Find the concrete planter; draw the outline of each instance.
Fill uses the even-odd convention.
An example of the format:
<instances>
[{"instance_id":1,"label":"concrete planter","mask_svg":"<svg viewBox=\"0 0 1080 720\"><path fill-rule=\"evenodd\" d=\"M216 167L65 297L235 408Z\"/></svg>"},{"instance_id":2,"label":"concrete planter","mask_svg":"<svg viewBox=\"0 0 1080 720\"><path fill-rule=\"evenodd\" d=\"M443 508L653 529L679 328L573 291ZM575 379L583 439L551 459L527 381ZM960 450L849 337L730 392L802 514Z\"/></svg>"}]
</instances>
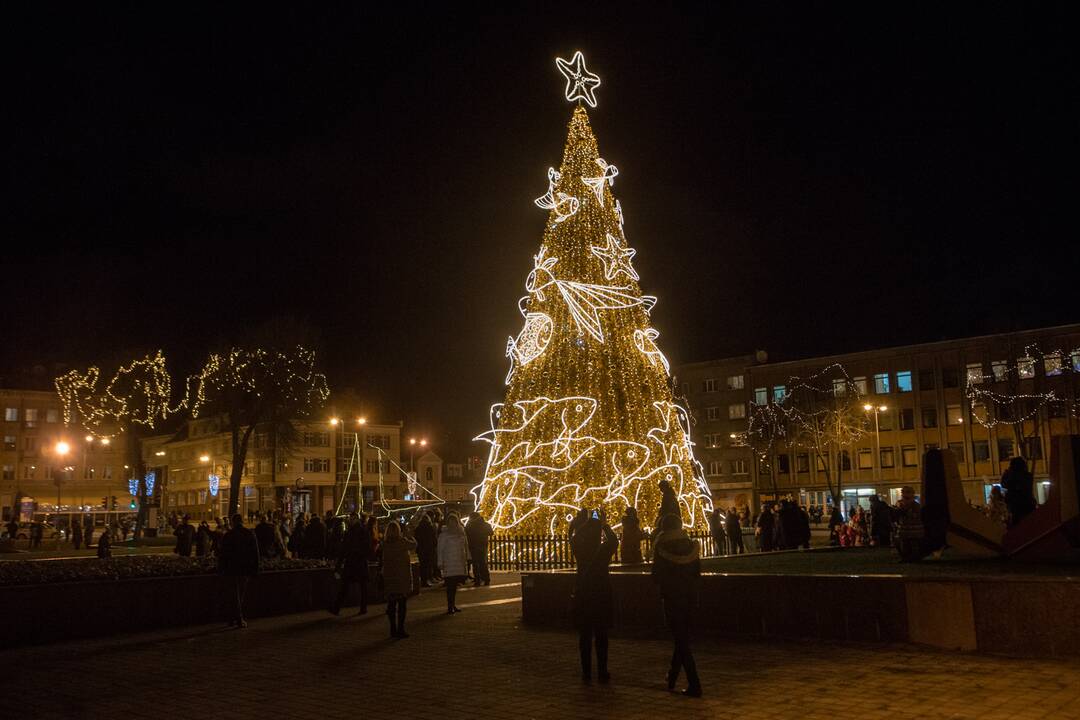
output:
<instances>
[{"instance_id":1,"label":"concrete planter","mask_svg":"<svg viewBox=\"0 0 1080 720\"><path fill-rule=\"evenodd\" d=\"M34 644L225 621L232 607L234 586L231 578L208 574L107 581L73 582L0 588L0 635L8 645ZM336 595L338 587L331 568L263 572L251 579L245 602L245 616L252 618L327 609ZM383 602L375 580L378 571L373 568L369 590L369 602ZM358 605L358 591L354 585L345 605ZM414 588L418 589L418 567L413 564Z\"/></svg>"},{"instance_id":2,"label":"concrete planter","mask_svg":"<svg viewBox=\"0 0 1080 720\"><path fill-rule=\"evenodd\" d=\"M977 578L948 580L891 576L761 575L707 574L702 576L701 603L694 622L701 634L717 636L810 638L877 643L912 642L948 649L1036 656L1080 655L1080 581L1069 578ZM575 581L571 571L525 573L522 577L523 619L535 625L569 626L569 598ZM616 626L663 628L663 614L658 590L648 573L613 572Z\"/></svg>"}]
</instances>

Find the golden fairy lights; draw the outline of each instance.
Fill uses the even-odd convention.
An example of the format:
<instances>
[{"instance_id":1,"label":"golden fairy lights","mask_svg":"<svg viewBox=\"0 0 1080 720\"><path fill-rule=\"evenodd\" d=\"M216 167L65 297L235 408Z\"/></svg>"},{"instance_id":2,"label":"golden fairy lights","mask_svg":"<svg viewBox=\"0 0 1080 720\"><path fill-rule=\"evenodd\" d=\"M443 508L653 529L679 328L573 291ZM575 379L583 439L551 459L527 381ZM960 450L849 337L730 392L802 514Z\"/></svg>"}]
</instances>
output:
<instances>
[{"instance_id":1,"label":"golden fairy lights","mask_svg":"<svg viewBox=\"0 0 1080 720\"><path fill-rule=\"evenodd\" d=\"M656 345L649 312L657 299L642 294L622 227L622 207L614 201L611 190L618 170L600 158L585 108L579 106L572 114L561 168L548 170L548 191L536 204L549 211L542 244L526 283L527 296L518 304L526 322L520 334L506 343L511 363L505 401L492 407L491 430L477 438L491 444L484 481L473 490L479 510L501 532L555 533L565 531L568 521L581 508L603 508L614 524L629 505L637 508L645 524L655 523L660 501L659 480L668 480L677 493L684 521L702 530L712 503L701 467L693 457L687 413L672 398L666 360Z\"/></svg>"}]
</instances>

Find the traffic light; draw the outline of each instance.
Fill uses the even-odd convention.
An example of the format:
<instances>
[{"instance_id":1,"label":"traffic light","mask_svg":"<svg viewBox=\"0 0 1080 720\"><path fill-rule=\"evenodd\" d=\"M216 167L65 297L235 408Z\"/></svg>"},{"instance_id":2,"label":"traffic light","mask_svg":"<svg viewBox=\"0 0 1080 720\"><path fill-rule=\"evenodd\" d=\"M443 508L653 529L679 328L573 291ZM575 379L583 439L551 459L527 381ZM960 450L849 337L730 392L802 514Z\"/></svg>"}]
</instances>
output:
<instances>
[{"instance_id":1,"label":"traffic light","mask_svg":"<svg viewBox=\"0 0 1080 720\"><path fill-rule=\"evenodd\" d=\"M102 500L101 507L107 510L109 506L108 502L109 500L107 496L103 496Z\"/></svg>"},{"instance_id":2,"label":"traffic light","mask_svg":"<svg viewBox=\"0 0 1080 720\"><path fill-rule=\"evenodd\" d=\"M136 508L136 500L132 499L129 504L129 508L133 510Z\"/></svg>"},{"instance_id":3,"label":"traffic light","mask_svg":"<svg viewBox=\"0 0 1080 720\"><path fill-rule=\"evenodd\" d=\"M116 496L111 496L111 504L110 509L112 510L116 510L117 508L117 500Z\"/></svg>"}]
</instances>

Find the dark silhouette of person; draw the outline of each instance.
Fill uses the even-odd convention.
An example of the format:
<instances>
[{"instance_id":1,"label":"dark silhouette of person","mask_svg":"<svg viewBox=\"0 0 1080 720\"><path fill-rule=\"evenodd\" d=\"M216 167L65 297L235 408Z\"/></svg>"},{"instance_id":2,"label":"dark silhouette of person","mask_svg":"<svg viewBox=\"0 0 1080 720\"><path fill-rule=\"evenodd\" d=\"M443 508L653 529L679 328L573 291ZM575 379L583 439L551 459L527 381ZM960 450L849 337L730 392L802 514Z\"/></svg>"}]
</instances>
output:
<instances>
[{"instance_id":1,"label":"dark silhouette of person","mask_svg":"<svg viewBox=\"0 0 1080 720\"><path fill-rule=\"evenodd\" d=\"M629 506L621 519L622 530L621 545L621 561L625 564L638 564L643 562L641 547L643 536L640 526L640 521L635 508Z\"/></svg>"},{"instance_id":2,"label":"dark silhouette of person","mask_svg":"<svg viewBox=\"0 0 1080 720\"><path fill-rule=\"evenodd\" d=\"M700 564L698 545L684 532L679 516L669 515L662 520L662 530L654 544L653 578L659 585L664 608L665 619L673 636L674 647L667 679L668 690L673 690L681 671L685 671L688 685L682 694L699 698L703 692L690 646L690 633L693 613L698 603Z\"/></svg>"},{"instance_id":3,"label":"dark silhouette of person","mask_svg":"<svg viewBox=\"0 0 1080 720\"><path fill-rule=\"evenodd\" d=\"M234 578L235 584L235 603L234 617L228 625L240 628L248 627L243 615L243 604L250 578L259 573L259 548L255 534L243 525L243 517L238 513L231 517L232 528L226 532L221 542L219 556L219 572L224 576Z\"/></svg>"},{"instance_id":4,"label":"dark silhouette of person","mask_svg":"<svg viewBox=\"0 0 1080 720\"><path fill-rule=\"evenodd\" d=\"M572 616L579 632L579 650L583 682L592 682L591 659L594 642L597 661L597 678L602 684L611 681L608 669L609 630L612 624L613 608L612 587L609 574L609 568L618 548L618 538L605 520L602 511L597 511L576 529L570 539L571 548L577 565L572 606Z\"/></svg>"},{"instance_id":5,"label":"dark silhouette of person","mask_svg":"<svg viewBox=\"0 0 1080 720\"><path fill-rule=\"evenodd\" d=\"M359 616L367 613L369 572L368 565L370 557L371 545L367 527L358 514L354 512L349 516L347 529L340 544L336 564L335 573L340 579L338 594L330 610L334 615L338 615L347 595L349 586L355 583L359 584L360 600Z\"/></svg>"},{"instance_id":6,"label":"dark silhouette of person","mask_svg":"<svg viewBox=\"0 0 1080 720\"><path fill-rule=\"evenodd\" d=\"M424 512L415 530L416 551L420 574L420 579L422 587L429 587L435 574L434 565L436 560L437 542L436 529L429 514Z\"/></svg>"},{"instance_id":7,"label":"dark silhouette of person","mask_svg":"<svg viewBox=\"0 0 1080 720\"><path fill-rule=\"evenodd\" d=\"M111 557L111 535L109 526L107 524L98 540L97 549L97 557L100 559L107 559Z\"/></svg>"},{"instance_id":8,"label":"dark silhouette of person","mask_svg":"<svg viewBox=\"0 0 1080 720\"><path fill-rule=\"evenodd\" d=\"M924 530L924 539L922 547L923 556L933 553L939 553L945 549L950 520L944 463L941 449L933 448L925 452L923 464L923 477L921 497L921 517Z\"/></svg>"},{"instance_id":9,"label":"dark silhouette of person","mask_svg":"<svg viewBox=\"0 0 1080 720\"><path fill-rule=\"evenodd\" d=\"M173 532L176 537L176 542L174 552L181 557L190 557L192 553L194 534L194 528L189 522L190 516L185 514L181 522Z\"/></svg>"},{"instance_id":10,"label":"dark silhouette of person","mask_svg":"<svg viewBox=\"0 0 1080 720\"><path fill-rule=\"evenodd\" d=\"M476 511L469 514L469 521L464 530L468 541L469 553L473 567L474 585L490 585L490 573L488 568L487 561L489 539L493 533L493 527Z\"/></svg>"},{"instance_id":11,"label":"dark silhouette of person","mask_svg":"<svg viewBox=\"0 0 1080 720\"><path fill-rule=\"evenodd\" d=\"M81 546L83 537L81 521L77 517L72 520L70 528L70 538L75 550L79 550Z\"/></svg>"},{"instance_id":12,"label":"dark silhouette of person","mask_svg":"<svg viewBox=\"0 0 1080 720\"><path fill-rule=\"evenodd\" d=\"M875 494L870 496L870 533L872 543L878 547L890 547L892 534L892 508Z\"/></svg>"},{"instance_id":13,"label":"dark silhouette of person","mask_svg":"<svg viewBox=\"0 0 1080 720\"><path fill-rule=\"evenodd\" d=\"M302 557L312 559L320 559L325 558L327 538L326 528L322 521L318 515L313 515L310 521L305 528L302 552Z\"/></svg>"},{"instance_id":14,"label":"dark silhouette of person","mask_svg":"<svg viewBox=\"0 0 1080 720\"><path fill-rule=\"evenodd\" d=\"M298 515L292 531L289 537L288 549L292 554L294 558L303 557L306 526L303 513L298 514Z\"/></svg>"},{"instance_id":15,"label":"dark silhouette of person","mask_svg":"<svg viewBox=\"0 0 1080 720\"><path fill-rule=\"evenodd\" d=\"M205 520L200 522L194 538L196 556L203 557L207 554L210 542L210 529L208 524Z\"/></svg>"},{"instance_id":16,"label":"dark silhouette of person","mask_svg":"<svg viewBox=\"0 0 1080 720\"><path fill-rule=\"evenodd\" d=\"M1005 493L1005 502L1011 518L1010 527L1016 525L1025 517L1036 510L1036 503L1033 491L1034 479L1032 473L1028 471L1026 461L1021 457L1013 457L1008 468L1002 476L1000 484Z\"/></svg>"},{"instance_id":17,"label":"dark silhouette of person","mask_svg":"<svg viewBox=\"0 0 1080 720\"><path fill-rule=\"evenodd\" d=\"M381 543L381 570L384 590L387 599L386 610L392 638L409 638L404 625L407 609L407 599L413 590L410 552L418 547L417 541L407 536L398 522L394 521L388 525Z\"/></svg>"},{"instance_id":18,"label":"dark silhouette of person","mask_svg":"<svg viewBox=\"0 0 1080 720\"><path fill-rule=\"evenodd\" d=\"M839 535L844 525L843 516L838 506L832 506L830 512L828 526L830 537L830 545L835 546L840 546L840 539Z\"/></svg>"},{"instance_id":19,"label":"dark silhouette of person","mask_svg":"<svg viewBox=\"0 0 1080 720\"><path fill-rule=\"evenodd\" d=\"M758 538L759 549L764 552L773 550L775 526L776 519L772 512L769 504L764 504L756 522L756 534Z\"/></svg>"},{"instance_id":20,"label":"dark silhouette of person","mask_svg":"<svg viewBox=\"0 0 1080 720\"><path fill-rule=\"evenodd\" d=\"M745 553L745 549L742 536L741 524L740 523L738 513L735 507L731 507L726 516L726 524L725 528L728 541L728 545L732 554L740 554Z\"/></svg>"}]
</instances>

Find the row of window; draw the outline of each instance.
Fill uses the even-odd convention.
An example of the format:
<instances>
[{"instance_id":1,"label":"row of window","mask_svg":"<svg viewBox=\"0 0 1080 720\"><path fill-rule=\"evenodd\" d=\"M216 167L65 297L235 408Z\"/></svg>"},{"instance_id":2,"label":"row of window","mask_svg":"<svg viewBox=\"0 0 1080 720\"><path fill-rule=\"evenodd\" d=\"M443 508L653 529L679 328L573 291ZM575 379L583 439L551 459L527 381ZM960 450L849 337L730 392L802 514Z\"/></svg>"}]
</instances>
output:
<instances>
[{"instance_id":1,"label":"row of window","mask_svg":"<svg viewBox=\"0 0 1080 720\"><path fill-rule=\"evenodd\" d=\"M52 480L57 472L55 468L47 465L39 467L34 465L24 464L22 467L23 471L21 480L34 480L40 477L46 480ZM84 466L81 478L85 480L96 480L99 474L99 469L93 466ZM15 480L16 470L14 465L6 464L2 466L2 480ZM113 480L113 466L105 465L100 468L100 477L105 480Z\"/></svg>"},{"instance_id":2,"label":"row of window","mask_svg":"<svg viewBox=\"0 0 1080 720\"><path fill-rule=\"evenodd\" d=\"M29 428L41 420L40 410L36 408L26 408L23 412L24 420ZM19 408L15 407L5 407L4 418L6 422L19 422ZM45 421L49 423L55 423L59 422L60 418L59 410L55 408L50 408L45 411Z\"/></svg>"},{"instance_id":3,"label":"row of window","mask_svg":"<svg viewBox=\"0 0 1080 720\"><path fill-rule=\"evenodd\" d=\"M744 376L740 374L727 377L726 382L726 390L740 390L745 388L745 380ZM703 381L703 392L718 392L721 388L721 384L718 378L708 378Z\"/></svg>"},{"instance_id":4,"label":"row of window","mask_svg":"<svg viewBox=\"0 0 1080 720\"><path fill-rule=\"evenodd\" d=\"M728 461L729 469L731 475L744 475L748 474L746 459L736 459ZM709 476L718 476L723 475L723 461L714 460L707 463L706 471Z\"/></svg>"}]
</instances>

